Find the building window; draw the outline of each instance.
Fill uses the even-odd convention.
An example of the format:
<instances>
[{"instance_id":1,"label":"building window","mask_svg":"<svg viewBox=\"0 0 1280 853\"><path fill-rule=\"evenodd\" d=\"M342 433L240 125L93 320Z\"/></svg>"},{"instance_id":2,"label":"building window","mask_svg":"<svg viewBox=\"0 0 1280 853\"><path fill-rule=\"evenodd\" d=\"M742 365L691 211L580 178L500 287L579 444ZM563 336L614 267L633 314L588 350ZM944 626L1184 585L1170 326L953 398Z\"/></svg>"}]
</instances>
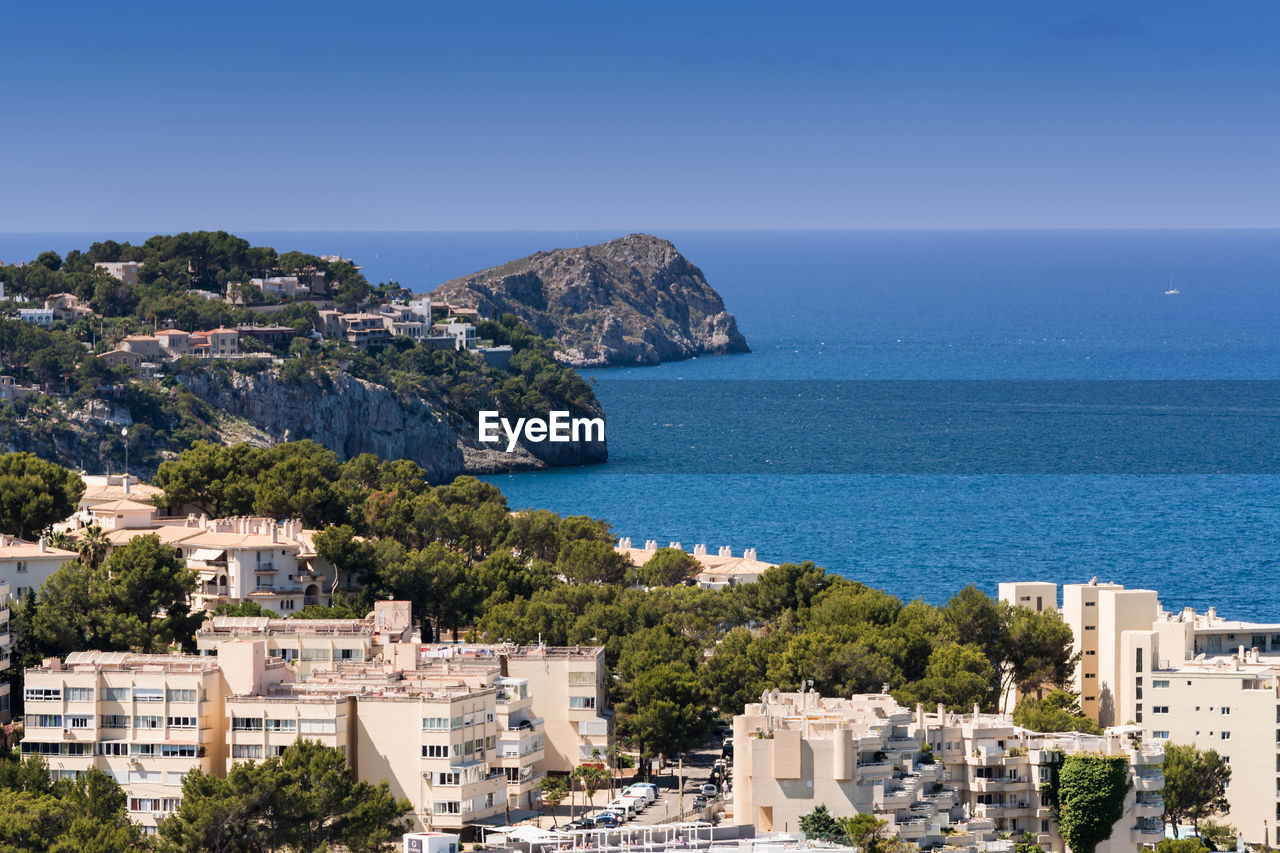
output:
<instances>
[{"instance_id":1,"label":"building window","mask_svg":"<svg viewBox=\"0 0 1280 853\"><path fill-rule=\"evenodd\" d=\"M262 731L263 727L263 722L262 718L233 717L232 720L232 727L233 731Z\"/></svg>"},{"instance_id":2,"label":"building window","mask_svg":"<svg viewBox=\"0 0 1280 853\"><path fill-rule=\"evenodd\" d=\"M437 772L436 777L435 784L443 786L455 786L461 784L461 774L457 772Z\"/></svg>"},{"instance_id":3,"label":"building window","mask_svg":"<svg viewBox=\"0 0 1280 853\"><path fill-rule=\"evenodd\" d=\"M443 717L428 717L422 719L422 731L450 731L449 718Z\"/></svg>"},{"instance_id":4,"label":"building window","mask_svg":"<svg viewBox=\"0 0 1280 853\"><path fill-rule=\"evenodd\" d=\"M571 671L568 675L568 684L575 686L593 686L597 684L597 679L595 671Z\"/></svg>"},{"instance_id":5,"label":"building window","mask_svg":"<svg viewBox=\"0 0 1280 853\"><path fill-rule=\"evenodd\" d=\"M190 716L170 716L167 720L169 728L188 729L195 729L198 723L197 718Z\"/></svg>"},{"instance_id":6,"label":"building window","mask_svg":"<svg viewBox=\"0 0 1280 853\"><path fill-rule=\"evenodd\" d=\"M68 728L75 729L89 728L91 725L91 717L87 715L75 715L67 717L68 723Z\"/></svg>"},{"instance_id":7,"label":"building window","mask_svg":"<svg viewBox=\"0 0 1280 853\"><path fill-rule=\"evenodd\" d=\"M62 693L61 688L50 688L26 687L24 691L24 697L25 701L61 701L62 697Z\"/></svg>"},{"instance_id":8,"label":"building window","mask_svg":"<svg viewBox=\"0 0 1280 853\"><path fill-rule=\"evenodd\" d=\"M124 756L128 754L128 743L123 741L99 741L97 754L101 756Z\"/></svg>"},{"instance_id":9,"label":"building window","mask_svg":"<svg viewBox=\"0 0 1280 853\"><path fill-rule=\"evenodd\" d=\"M94 701L94 692L93 688L74 687L68 687L66 693L67 702L90 702Z\"/></svg>"},{"instance_id":10,"label":"building window","mask_svg":"<svg viewBox=\"0 0 1280 853\"><path fill-rule=\"evenodd\" d=\"M193 744L163 744L161 750L161 757L169 758L172 757L196 757L197 753L197 747Z\"/></svg>"},{"instance_id":11,"label":"building window","mask_svg":"<svg viewBox=\"0 0 1280 853\"><path fill-rule=\"evenodd\" d=\"M1152 735L1153 739L1161 740L1165 740L1169 739L1169 730L1153 730ZM1278 756L1278 763L1280 763L1280 756Z\"/></svg>"},{"instance_id":12,"label":"building window","mask_svg":"<svg viewBox=\"0 0 1280 853\"><path fill-rule=\"evenodd\" d=\"M24 561L18 561L16 564L16 573L27 573L27 563Z\"/></svg>"},{"instance_id":13,"label":"building window","mask_svg":"<svg viewBox=\"0 0 1280 853\"><path fill-rule=\"evenodd\" d=\"M276 719L268 718L266 721L266 731L271 732L295 732L297 729L297 721L290 719Z\"/></svg>"},{"instance_id":14,"label":"building window","mask_svg":"<svg viewBox=\"0 0 1280 853\"><path fill-rule=\"evenodd\" d=\"M330 661L332 657L329 649L323 649L305 648L301 650L301 660L305 662L310 661Z\"/></svg>"},{"instance_id":15,"label":"building window","mask_svg":"<svg viewBox=\"0 0 1280 853\"><path fill-rule=\"evenodd\" d=\"M33 715L28 715L28 719L33 727L46 728L62 728L62 724L63 719L62 715L46 714L37 714Z\"/></svg>"},{"instance_id":16,"label":"building window","mask_svg":"<svg viewBox=\"0 0 1280 853\"><path fill-rule=\"evenodd\" d=\"M141 729L158 729L163 727L164 717L153 715L138 715L135 719L135 727Z\"/></svg>"},{"instance_id":17,"label":"building window","mask_svg":"<svg viewBox=\"0 0 1280 853\"><path fill-rule=\"evenodd\" d=\"M195 689L169 689L167 692L167 698L169 702L197 702L197 693Z\"/></svg>"},{"instance_id":18,"label":"building window","mask_svg":"<svg viewBox=\"0 0 1280 853\"><path fill-rule=\"evenodd\" d=\"M130 688L126 687L105 687L102 691L102 701L127 702L130 700Z\"/></svg>"},{"instance_id":19,"label":"building window","mask_svg":"<svg viewBox=\"0 0 1280 853\"><path fill-rule=\"evenodd\" d=\"M1152 683L1152 687L1157 689L1162 688L1167 688L1170 686L1170 682L1167 680L1153 679Z\"/></svg>"},{"instance_id":20,"label":"building window","mask_svg":"<svg viewBox=\"0 0 1280 853\"><path fill-rule=\"evenodd\" d=\"M1153 714L1169 714L1169 706L1153 706L1151 710Z\"/></svg>"},{"instance_id":21,"label":"building window","mask_svg":"<svg viewBox=\"0 0 1280 853\"><path fill-rule=\"evenodd\" d=\"M592 709L596 708L596 698L593 696L571 696L569 706L572 709Z\"/></svg>"},{"instance_id":22,"label":"building window","mask_svg":"<svg viewBox=\"0 0 1280 853\"><path fill-rule=\"evenodd\" d=\"M128 728L130 724L130 719L128 715L100 715L99 728Z\"/></svg>"},{"instance_id":23,"label":"building window","mask_svg":"<svg viewBox=\"0 0 1280 853\"><path fill-rule=\"evenodd\" d=\"M262 745L240 744L234 744L232 747L232 759L262 759Z\"/></svg>"},{"instance_id":24,"label":"building window","mask_svg":"<svg viewBox=\"0 0 1280 853\"><path fill-rule=\"evenodd\" d=\"M429 744L422 746L422 757L427 758L448 758L448 744ZM1280 761L1280 755L1277 760Z\"/></svg>"},{"instance_id":25,"label":"building window","mask_svg":"<svg viewBox=\"0 0 1280 853\"><path fill-rule=\"evenodd\" d=\"M1230 707L1226 706L1222 706L1220 710L1223 715L1230 715L1231 711Z\"/></svg>"},{"instance_id":26,"label":"building window","mask_svg":"<svg viewBox=\"0 0 1280 853\"><path fill-rule=\"evenodd\" d=\"M130 754L133 755L153 757L157 754L156 748L158 744L148 743L135 743L131 745Z\"/></svg>"},{"instance_id":27,"label":"building window","mask_svg":"<svg viewBox=\"0 0 1280 853\"><path fill-rule=\"evenodd\" d=\"M439 815L457 815L461 813L461 805L459 801L433 801L433 813Z\"/></svg>"},{"instance_id":28,"label":"building window","mask_svg":"<svg viewBox=\"0 0 1280 853\"><path fill-rule=\"evenodd\" d=\"M1220 734L1220 740L1228 740L1232 737L1230 731L1222 731Z\"/></svg>"},{"instance_id":29,"label":"building window","mask_svg":"<svg viewBox=\"0 0 1280 853\"><path fill-rule=\"evenodd\" d=\"M153 688L139 687L134 689L134 699L138 702L164 702L165 692L163 688Z\"/></svg>"},{"instance_id":30,"label":"building window","mask_svg":"<svg viewBox=\"0 0 1280 853\"><path fill-rule=\"evenodd\" d=\"M335 734L337 730L335 719L302 719L300 722L300 732L303 734Z\"/></svg>"},{"instance_id":31,"label":"building window","mask_svg":"<svg viewBox=\"0 0 1280 853\"><path fill-rule=\"evenodd\" d=\"M24 740L21 744L21 750L23 754L58 755L61 753L61 744L57 743L37 742Z\"/></svg>"}]
</instances>

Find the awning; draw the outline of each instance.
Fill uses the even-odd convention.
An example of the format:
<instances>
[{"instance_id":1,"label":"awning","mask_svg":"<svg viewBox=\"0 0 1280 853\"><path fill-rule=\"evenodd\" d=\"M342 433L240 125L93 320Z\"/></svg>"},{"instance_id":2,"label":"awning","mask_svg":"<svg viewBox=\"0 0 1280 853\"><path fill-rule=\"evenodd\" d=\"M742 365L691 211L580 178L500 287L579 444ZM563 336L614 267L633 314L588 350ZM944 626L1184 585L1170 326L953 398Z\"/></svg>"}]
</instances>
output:
<instances>
[{"instance_id":1,"label":"awning","mask_svg":"<svg viewBox=\"0 0 1280 853\"><path fill-rule=\"evenodd\" d=\"M208 562L218 560L225 557L225 549L221 550L215 549L198 549L191 554L190 559Z\"/></svg>"}]
</instances>

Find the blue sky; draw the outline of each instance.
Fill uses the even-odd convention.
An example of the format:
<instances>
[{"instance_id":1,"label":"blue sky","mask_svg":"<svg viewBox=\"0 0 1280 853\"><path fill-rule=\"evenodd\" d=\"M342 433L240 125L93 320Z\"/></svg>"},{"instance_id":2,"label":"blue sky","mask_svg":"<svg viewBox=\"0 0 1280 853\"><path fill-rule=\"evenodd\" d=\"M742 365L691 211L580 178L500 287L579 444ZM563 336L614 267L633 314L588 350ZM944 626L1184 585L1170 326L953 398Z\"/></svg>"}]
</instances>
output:
<instances>
[{"instance_id":1,"label":"blue sky","mask_svg":"<svg viewBox=\"0 0 1280 853\"><path fill-rule=\"evenodd\" d=\"M177 3L12 3L5 9L0 46L0 231L239 229L551 229L1125 227L1280 227L1280 5L1268 0L1078 4L1057 2L721 3L717 2Z\"/></svg>"}]
</instances>

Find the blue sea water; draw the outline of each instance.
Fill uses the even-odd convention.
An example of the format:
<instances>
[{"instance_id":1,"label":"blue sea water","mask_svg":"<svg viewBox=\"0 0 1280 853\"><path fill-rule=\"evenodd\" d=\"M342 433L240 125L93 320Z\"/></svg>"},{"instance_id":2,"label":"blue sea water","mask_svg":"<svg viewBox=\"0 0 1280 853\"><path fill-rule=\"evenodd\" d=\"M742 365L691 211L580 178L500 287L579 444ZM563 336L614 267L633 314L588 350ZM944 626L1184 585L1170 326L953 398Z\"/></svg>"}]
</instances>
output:
<instances>
[{"instance_id":1,"label":"blue sea water","mask_svg":"<svg viewBox=\"0 0 1280 853\"><path fill-rule=\"evenodd\" d=\"M970 581L992 593L1000 580L1086 581L1091 577L1158 589L1167 608L1216 606L1226 616L1280 620L1280 602L1271 587L1280 551L1280 322L1280 233L1273 231L676 232L664 234L700 267L734 313L754 352L639 368L586 371L609 415L610 463L601 466L491 477L513 504L602 517L630 538L755 548L768 561L812 559L831 570L907 597L941 602ZM256 243L355 257L372 280L394 279L417 290L536 250L599 241L614 233L246 233ZM0 235L0 258L11 261L51 248L67 250L103 236L138 239L146 235Z\"/></svg>"}]
</instances>

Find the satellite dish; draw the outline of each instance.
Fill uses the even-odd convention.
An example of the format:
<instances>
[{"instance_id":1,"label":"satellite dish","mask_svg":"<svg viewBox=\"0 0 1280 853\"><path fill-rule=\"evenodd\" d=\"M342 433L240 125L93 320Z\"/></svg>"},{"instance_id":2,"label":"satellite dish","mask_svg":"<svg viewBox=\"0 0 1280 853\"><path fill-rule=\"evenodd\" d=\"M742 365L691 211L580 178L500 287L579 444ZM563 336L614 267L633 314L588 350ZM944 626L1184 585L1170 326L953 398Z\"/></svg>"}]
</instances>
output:
<instances>
[{"instance_id":1,"label":"satellite dish","mask_svg":"<svg viewBox=\"0 0 1280 853\"><path fill-rule=\"evenodd\" d=\"M1207 656L1203 652L1195 656L1194 662L1200 662L1204 661Z\"/></svg>"},{"instance_id":2,"label":"satellite dish","mask_svg":"<svg viewBox=\"0 0 1280 853\"><path fill-rule=\"evenodd\" d=\"M775 687L770 694L772 700L777 701L780 696L780 691Z\"/></svg>"}]
</instances>

